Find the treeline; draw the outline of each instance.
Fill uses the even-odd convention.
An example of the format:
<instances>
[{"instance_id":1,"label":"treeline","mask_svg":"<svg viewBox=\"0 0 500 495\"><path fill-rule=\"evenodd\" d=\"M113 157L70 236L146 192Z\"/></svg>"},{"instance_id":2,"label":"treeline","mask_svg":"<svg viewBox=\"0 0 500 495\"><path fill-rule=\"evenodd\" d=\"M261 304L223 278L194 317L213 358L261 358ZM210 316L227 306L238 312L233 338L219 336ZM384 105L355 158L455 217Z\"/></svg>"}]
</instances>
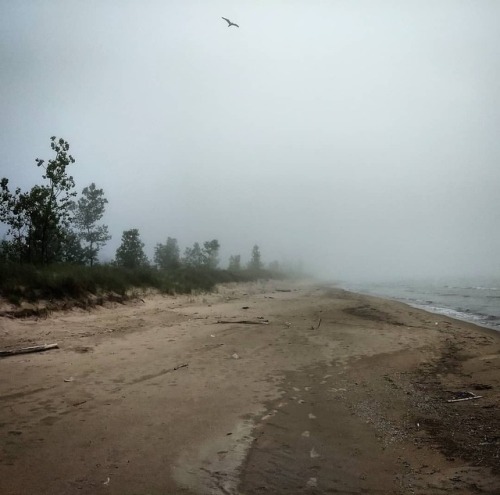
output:
<instances>
[{"instance_id":1,"label":"treeline","mask_svg":"<svg viewBox=\"0 0 500 495\"><path fill-rule=\"evenodd\" d=\"M68 174L68 168L76 161L69 153L69 144L62 139L52 136L50 145L56 156L47 162L37 158L35 163L42 171L43 182L24 192L18 187L12 192L9 188L9 180L3 177L0 182L0 222L7 226L7 238L2 240L0 247L1 260L24 264L45 265L62 262L93 265L97 259L99 250L110 238L107 226L98 224L104 214L106 202L103 190L97 188L94 183L83 189L79 199L75 200L77 194L73 177Z\"/></svg>"},{"instance_id":2,"label":"treeline","mask_svg":"<svg viewBox=\"0 0 500 495\"><path fill-rule=\"evenodd\" d=\"M0 243L0 293L16 303L26 299L81 297L87 293L96 294L103 291L112 291L124 295L131 287L154 287L165 292L189 292L193 290L209 290L218 282L249 280L281 276L278 264L274 262L265 270L258 245L253 246L249 262L243 267L240 255L231 255L227 269L221 269L219 257L220 243L215 239L187 247L182 255L177 239L168 237L165 243L156 245L152 262L147 257L137 228L124 231L113 261L105 264L99 264L99 252L111 238L107 225L101 223L108 202L103 191L93 183L83 189L79 197L75 189L75 181L67 170L76 162L69 152L69 143L54 136L49 141L55 157L47 162L37 158L35 163L42 171L42 182L23 192L19 187L11 191L7 177L0 180L0 221L7 229L5 237Z\"/></svg>"}]
</instances>

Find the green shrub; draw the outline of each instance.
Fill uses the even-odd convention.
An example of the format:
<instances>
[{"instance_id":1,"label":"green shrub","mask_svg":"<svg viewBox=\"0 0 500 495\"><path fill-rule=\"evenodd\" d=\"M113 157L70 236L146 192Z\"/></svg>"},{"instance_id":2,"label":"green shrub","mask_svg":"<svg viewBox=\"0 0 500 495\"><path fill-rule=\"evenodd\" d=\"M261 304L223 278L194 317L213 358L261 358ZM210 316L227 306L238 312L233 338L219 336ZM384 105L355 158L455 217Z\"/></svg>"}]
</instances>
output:
<instances>
[{"instance_id":1,"label":"green shrub","mask_svg":"<svg viewBox=\"0 0 500 495\"><path fill-rule=\"evenodd\" d=\"M172 294L177 293L205 292L213 290L217 283L244 282L260 279L277 278L277 274L262 270L243 270L233 271L202 267L181 266L171 270L162 271L152 267L125 268L114 265L103 265L87 266L64 264L41 266L0 262L0 294L17 305L23 300L34 301L42 299L52 300L73 299L84 299L90 294L99 295L105 293L114 293L124 296L133 288L154 288L164 293Z\"/></svg>"}]
</instances>

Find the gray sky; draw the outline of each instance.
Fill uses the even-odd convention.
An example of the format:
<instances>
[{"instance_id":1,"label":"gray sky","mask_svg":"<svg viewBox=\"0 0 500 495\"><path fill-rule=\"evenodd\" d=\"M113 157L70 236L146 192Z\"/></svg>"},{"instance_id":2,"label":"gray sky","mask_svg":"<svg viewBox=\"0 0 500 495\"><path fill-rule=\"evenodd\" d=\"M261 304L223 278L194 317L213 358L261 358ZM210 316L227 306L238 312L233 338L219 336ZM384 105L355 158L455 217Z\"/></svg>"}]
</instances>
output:
<instances>
[{"instance_id":1,"label":"gray sky","mask_svg":"<svg viewBox=\"0 0 500 495\"><path fill-rule=\"evenodd\" d=\"M155 244L176 236L182 247L215 238L221 241L223 256L240 253L247 260L254 242L259 244L265 261L302 259L324 275L341 278L391 278L402 276L500 275L500 3L496 0L364 0L226 0L85 0L0 0L0 175L23 188L31 187L40 177L34 158L51 158L50 135L66 138L77 161L72 170L79 191L91 182L104 189L109 202L105 220L114 237L103 253L112 257L124 229L138 227L150 255ZM228 28L221 16L229 18L241 26Z\"/></svg>"}]
</instances>

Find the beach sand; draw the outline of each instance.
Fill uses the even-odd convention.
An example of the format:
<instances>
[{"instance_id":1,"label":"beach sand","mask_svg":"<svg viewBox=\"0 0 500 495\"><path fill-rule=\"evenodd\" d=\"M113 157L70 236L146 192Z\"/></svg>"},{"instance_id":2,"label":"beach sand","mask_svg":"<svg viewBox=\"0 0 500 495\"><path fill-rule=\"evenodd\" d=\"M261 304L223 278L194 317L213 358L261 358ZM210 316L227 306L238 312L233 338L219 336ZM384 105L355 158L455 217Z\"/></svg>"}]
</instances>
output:
<instances>
[{"instance_id":1,"label":"beach sand","mask_svg":"<svg viewBox=\"0 0 500 495\"><path fill-rule=\"evenodd\" d=\"M422 311L403 304L307 283L271 281L220 287L217 293L193 296L149 295L128 304L112 303L86 311L77 309L52 313L43 318L0 318L0 348L5 349L45 343L58 343L58 350L0 358L0 494L5 495L113 494L117 495L214 494L441 494L500 493L500 333ZM457 402L446 400L468 397L460 392L472 392L482 398Z\"/></svg>"}]
</instances>

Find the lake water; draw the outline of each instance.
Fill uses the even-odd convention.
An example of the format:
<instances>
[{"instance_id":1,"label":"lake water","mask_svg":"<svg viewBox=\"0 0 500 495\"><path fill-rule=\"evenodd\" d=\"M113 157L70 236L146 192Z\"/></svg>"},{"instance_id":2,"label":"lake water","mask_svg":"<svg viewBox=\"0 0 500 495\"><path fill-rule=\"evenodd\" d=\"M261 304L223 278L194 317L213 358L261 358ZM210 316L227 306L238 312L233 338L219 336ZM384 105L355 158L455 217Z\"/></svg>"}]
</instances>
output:
<instances>
[{"instance_id":1,"label":"lake water","mask_svg":"<svg viewBox=\"0 0 500 495\"><path fill-rule=\"evenodd\" d=\"M492 280L447 282L414 282L353 284L349 283L339 284L345 289L400 301L431 312L445 315L495 329L500 331L500 279Z\"/></svg>"}]
</instances>

